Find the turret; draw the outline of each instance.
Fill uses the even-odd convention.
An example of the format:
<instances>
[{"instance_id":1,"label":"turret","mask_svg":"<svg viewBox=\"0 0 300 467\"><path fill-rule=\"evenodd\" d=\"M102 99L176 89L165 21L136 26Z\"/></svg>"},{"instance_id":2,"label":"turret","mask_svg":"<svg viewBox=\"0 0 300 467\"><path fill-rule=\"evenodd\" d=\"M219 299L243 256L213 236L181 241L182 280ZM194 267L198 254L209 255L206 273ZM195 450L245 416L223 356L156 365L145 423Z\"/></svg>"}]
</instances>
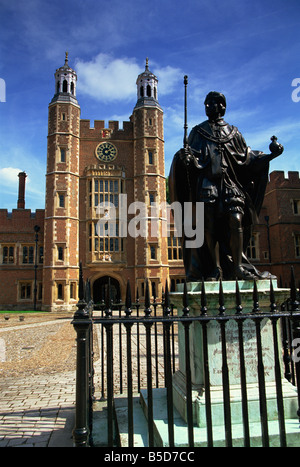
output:
<instances>
[{"instance_id":1,"label":"turret","mask_svg":"<svg viewBox=\"0 0 300 467\"><path fill-rule=\"evenodd\" d=\"M66 52L65 58L65 62L63 66L57 69L54 75L55 77L55 93L51 103L59 101L62 102L70 102L78 104L76 97L76 91L77 75L75 71L69 66L68 61L68 52Z\"/></svg>"},{"instance_id":2,"label":"turret","mask_svg":"<svg viewBox=\"0 0 300 467\"><path fill-rule=\"evenodd\" d=\"M145 71L139 75L136 82L137 86L137 102L135 108L143 106L155 106L160 107L158 101L158 97L157 88L158 80L156 76L149 70L148 59L147 57L146 62Z\"/></svg>"}]
</instances>

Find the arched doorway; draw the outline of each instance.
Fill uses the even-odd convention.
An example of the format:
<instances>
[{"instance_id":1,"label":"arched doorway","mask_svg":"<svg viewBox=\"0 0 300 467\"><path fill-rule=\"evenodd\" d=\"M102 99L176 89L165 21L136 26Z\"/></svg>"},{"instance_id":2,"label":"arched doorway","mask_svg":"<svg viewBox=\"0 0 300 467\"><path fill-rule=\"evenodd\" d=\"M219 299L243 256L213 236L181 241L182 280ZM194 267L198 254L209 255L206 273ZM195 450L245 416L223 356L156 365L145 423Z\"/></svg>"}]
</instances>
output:
<instances>
[{"instance_id":1,"label":"arched doorway","mask_svg":"<svg viewBox=\"0 0 300 467\"><path fill-rule=\"evenodd\" d=\"M99 304L103 300L105 300L107 288L108 286L109 280L110 278L110 283L111 291L110 295L113 302L117 302L115 301L120 298L120 285L118 280L112 277L105 275L107 276L103 276L93 282L93 295L92 297L95 304Z\"/></svg>"}]
</instances>

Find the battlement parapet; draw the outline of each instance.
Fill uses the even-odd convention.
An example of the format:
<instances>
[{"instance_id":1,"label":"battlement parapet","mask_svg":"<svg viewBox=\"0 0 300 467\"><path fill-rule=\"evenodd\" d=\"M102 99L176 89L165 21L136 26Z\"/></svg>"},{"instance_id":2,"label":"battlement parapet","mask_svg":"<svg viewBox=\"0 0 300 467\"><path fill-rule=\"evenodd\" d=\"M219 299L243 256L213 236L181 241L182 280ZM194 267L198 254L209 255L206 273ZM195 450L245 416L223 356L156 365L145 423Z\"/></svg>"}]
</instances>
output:
<instances>
[{"instance_id":1,"label":"battlement parapet","mask_svg":"<svg viewBox=\"0 0 300 467\"><path fill-rule=\"evenodd\" d=\"M32 212L31 209L13 209L11 213L6 209L0 209L0 231L3 232L10 230L15 230L21 233L23 231L33 230L34 226L38 225L42 231L43 230L45 213L45 209L38 209Z\"/></svg>"},{"instance_id":2,"label":"battlement parapet","mask_svg":"<svg viewBox=\"0 0 300 467\"><path fill-rule=\"evenodd\" d=\"M300 188L300 183L299 172L297 171L288 171L288 176L286 177L284 171L274 171L269 174L269 181L267 191L277 188Z\"/></svg>"},{"instance_id":3,"label":"battlement parapet","mask_svg":"<svg viewBox=\"0 0 300 467\"><path fill-rule=\"evenodd\" d=\"M109 139L126 139L132 138L133 129L133 125L131 121L122 121L123 128L120 128L120 121L112 121L112 120L108 122L108 128L105 128L105 120L95 120L93 128L91 125L91 121L85 119L80 121L80 134L82 138L103 138L104 140Z\"/></svg>"}]
</instances>

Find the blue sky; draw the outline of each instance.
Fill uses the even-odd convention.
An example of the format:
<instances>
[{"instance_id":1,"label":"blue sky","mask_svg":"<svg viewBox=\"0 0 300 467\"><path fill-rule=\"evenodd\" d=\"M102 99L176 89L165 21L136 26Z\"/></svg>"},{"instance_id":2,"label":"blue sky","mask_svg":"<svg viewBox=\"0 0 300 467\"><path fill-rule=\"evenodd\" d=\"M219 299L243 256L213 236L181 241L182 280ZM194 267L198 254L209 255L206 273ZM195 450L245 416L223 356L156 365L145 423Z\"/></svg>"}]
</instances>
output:
<instances>
[{"instance_id":1,"label":"blue sky","mask_svg":"<svg viewBox=\"0 0 300 467\"><path fill-rule=\"evenodd\" d=\"M240 129L250 147L267 152L271 137L274 133L285 148L284 154L271 163L270 170L299 171L300 125L300 81L299 0L157 0L146 2L135 0L50 0L0 0L0 101L0 124L0 207L10 210L17 206L18 172L24 169L28 175L26 189L26 208L44 208L48 105L54 94L54 71L64 63L65 50L69 51L69 63L78 73L77 97L81 107L81 118L93 120L128 120L136 102L136 77L145 68L145 58L149 56L149 67L159 78L158 99L164 111L166 176L174 153L183 145L183 75L189 75L188 96L188 129L206 119L203 104L206 94L212 90L223 92L227 99L226 120Z\"/></svg>"}]
</instances>

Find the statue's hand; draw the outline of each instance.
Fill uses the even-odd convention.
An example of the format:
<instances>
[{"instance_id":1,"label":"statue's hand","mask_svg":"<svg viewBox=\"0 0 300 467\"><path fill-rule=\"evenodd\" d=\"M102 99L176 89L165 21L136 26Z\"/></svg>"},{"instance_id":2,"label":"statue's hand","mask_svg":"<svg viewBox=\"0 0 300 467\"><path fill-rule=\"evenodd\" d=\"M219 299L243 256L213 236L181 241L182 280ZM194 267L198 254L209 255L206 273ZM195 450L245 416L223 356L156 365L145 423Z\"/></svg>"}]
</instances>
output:
<instances>
[{"instance_id":1,"label":"statue's hand","mask_svg":"<svg viewBox=\"0 0 300 467\"><path fill-rule=\"evenodd\" d=\"M276 136L272 136L271 139L272 143L269 146L269 148L273 157L273 158L277 157L283 153L284 149L284 147L280 144L277 142L277 138Z\"/></svg>"},{"instance_id":2,"label":"statue's hand","mask_svg":"<svg viewBox=\"0 0 300 467\"><path fill-rule=\"evenodd\" d=\"M190 165L190 164L192 160L192 154L189 147L184 148L180 149L179 154L180 159L184 162L187 166Z\"/></svg>"}]
</instances>

